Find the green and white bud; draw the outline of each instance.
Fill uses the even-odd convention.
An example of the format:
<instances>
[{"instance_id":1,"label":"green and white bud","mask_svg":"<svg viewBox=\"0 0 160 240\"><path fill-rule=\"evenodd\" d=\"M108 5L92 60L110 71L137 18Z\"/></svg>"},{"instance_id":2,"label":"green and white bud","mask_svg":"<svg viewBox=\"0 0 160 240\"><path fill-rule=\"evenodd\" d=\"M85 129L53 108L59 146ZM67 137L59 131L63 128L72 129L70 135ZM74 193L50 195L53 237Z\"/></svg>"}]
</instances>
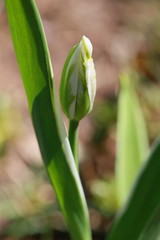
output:
<instances>
[{"instance_id":1,"label":"green and white bud","mask_svg":"<svg viewBox=\"0 0 160 240\"><path fill-rule=\"evenodd\" d=\"M80 42L75 46L71 50L68 56L63 69L61 78L60 87L60 99L63 110L67 117L71 120L79 121L88 113L92 110L95 96L96 92L96 74L92 57L92 53L93 49L92 45L90 41L87 37L83 36Z\"/></svg>"}]
</instances>

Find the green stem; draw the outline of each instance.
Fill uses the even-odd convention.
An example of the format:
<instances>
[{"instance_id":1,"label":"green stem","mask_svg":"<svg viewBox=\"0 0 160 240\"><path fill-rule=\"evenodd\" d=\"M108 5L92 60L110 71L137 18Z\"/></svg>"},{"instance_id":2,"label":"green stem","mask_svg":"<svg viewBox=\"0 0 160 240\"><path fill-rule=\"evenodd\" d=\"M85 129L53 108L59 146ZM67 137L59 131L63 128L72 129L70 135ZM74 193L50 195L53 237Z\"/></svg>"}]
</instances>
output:
<instances>
[{"instance_id":1,"label":"green stem","mask_svg":"<svg viewBox=\"0 0 160 240\"><path fill-rule=\"evenodd\" d=\"M78 158L78 130L79 122L74 120L70 120L69 125L69 139L72 151L75 161L77 168L79 171Z\"/></svg>"}]
</instances>

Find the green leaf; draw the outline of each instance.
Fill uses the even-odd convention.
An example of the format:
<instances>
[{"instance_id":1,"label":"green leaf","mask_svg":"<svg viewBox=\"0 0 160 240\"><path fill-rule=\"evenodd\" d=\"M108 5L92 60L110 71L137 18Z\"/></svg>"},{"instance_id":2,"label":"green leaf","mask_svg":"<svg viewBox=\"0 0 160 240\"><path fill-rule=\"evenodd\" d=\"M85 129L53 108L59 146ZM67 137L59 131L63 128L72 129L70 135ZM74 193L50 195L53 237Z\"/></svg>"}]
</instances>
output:
<instances>
[{"instance_id":1,"label":"green leaf","mask_svg":"<svg viewBox=\"0 0 160 240\"><path fill-rule=\"evenodd\" d=\"M117 143L116 166L116 177L117 195L118 207L123 205L127 197L131 187L134 181L138 171L141 165L144 161L147 155L148 151L148 140L146 127L144 119L138 99L135 92L134 87L129 76L126 72L120 76L121 83L120 92L118 102L118 115L117 138Z\"/></svg>"},{"instance_id":2,"label":"green leaf","mask_svg":"<svg viewBox=\"0 0 160 240\"><path fill-rule=\"evenodd\" d=\"M13 42L20 71L27 96L31 115L34 127L37 137L42 156L50 178L55 190L62 210L72 237L72 239L81 240L86 240L91 239L90 232L87 207L83 191L77 170L74 161L72 153L59 109L56 92L48 49L39 14L35 4L34 0L5 0L8 18Z\"/></svg>"},{"instance_id":3,"label":"green leaf","mask_svg":"<svg viewBox=\"0 0 160 240\"><path fill-rule=\"evenodd\" d=\"M157 209L156 210L148 224L147 227L144 232L143 232L138 240L159 240L160 238L160 207Z\"/></svg>"},{"instance_id":4,"label":"green leaf","mask_svg":"<svg viewBox=\"0 0 160 240\"><path fill-rule=\"evenodd\" d=\"M160 140L159 138L153 146L150 154L147 160L142 167L140 172L136 179L129 198L122 210L118 213L114 222L109 236L109 240L126 239L133 240L137 240L146 229L147 226L153 215L160 206L160 190L159 186L160 178Z\"/></svg>"}]
</instances>

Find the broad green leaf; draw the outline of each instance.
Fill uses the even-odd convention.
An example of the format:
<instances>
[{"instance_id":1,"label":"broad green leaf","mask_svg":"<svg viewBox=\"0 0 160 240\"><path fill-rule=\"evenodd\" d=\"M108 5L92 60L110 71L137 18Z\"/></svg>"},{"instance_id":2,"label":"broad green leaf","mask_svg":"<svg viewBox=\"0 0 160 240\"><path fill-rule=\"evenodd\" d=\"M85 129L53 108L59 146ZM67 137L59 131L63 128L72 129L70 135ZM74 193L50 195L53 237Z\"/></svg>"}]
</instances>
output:
<instances>
[{"instance_id":1,"label":"broad green leaf","mask_svg":"<svg viewBox=\"0 0 160 240\"><path fill-rule=\"evenodd\" d=\"M87 240L91 239L88 217L88 213L85 199L78 173L76 168L66 132L59 109L56 92L48 49L39 14L35 4L34 0L5 0L8 18L13 42L20 71L27 96L31 115L34 127L43 159L49 175L51 182L54 187L56 193L70 232L73 240Z\"/></svg>"},{"instance_id":2,"label":"broad green leaf","mask_svg":"<svg viewBox=\"0 0 160 240\"><path fill-rule=\"evenodd\" d=\"M120 92L118 102L118 115L117 138L117 142L116 165L116 177L117 195L118 207L123 205L127 197L138 170L147 155L148 151L148 140L145 122L141 110L133 85L131 81L132 81L127 73L121 74L120 81L121 85L120 88Z\"/></svg>"},{"instance_id":3,"label":"broad green leaf","mask_svg":"<svg viewBox=\"0 0 160 240\"><path fill-rule=\"evenodd\" d=\"M142 167L137 177L135 182L128 200L121 211L117 215L112 228L109 236L109 240L125 239L134 240L138 240L141 236L141 234L145 231L147 226L153 215L160 206L160 189L159 185L160 181L160 139L158 139L151 149L151 152L147 160Z\"/></svg>"},{"instance_id":4,"label":"broad green leaf","mask_svg":"<svg viewBox=\"0 0 160 240\"><path fill-rule=\"evenodd\" d=\"M138 240L159 240L160 238L160 206L157 210L156 208L155 214L154 212L153 216L149 222L149 225L148 223L147 227L144 232L143 232Z\"/></svg>"}]
</instances>

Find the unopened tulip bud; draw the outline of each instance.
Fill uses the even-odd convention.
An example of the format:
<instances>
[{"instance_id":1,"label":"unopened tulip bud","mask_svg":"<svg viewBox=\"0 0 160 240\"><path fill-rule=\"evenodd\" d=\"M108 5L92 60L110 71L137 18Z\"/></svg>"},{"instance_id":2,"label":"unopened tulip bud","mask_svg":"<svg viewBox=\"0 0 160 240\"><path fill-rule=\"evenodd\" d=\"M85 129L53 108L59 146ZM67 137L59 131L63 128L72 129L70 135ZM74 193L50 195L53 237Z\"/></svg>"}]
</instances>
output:
<instances>
[{"instance_id":1,"label":"unopened tulip bud","mask_svg":"<svg viewBox=\"0 0 160 240\"><path fill-rule=\"evenodd\" d=\"M92 49L93 51L92 45L90 41L87 37L83 36L81 41L75 46L71 50L68 56L63 69L61 78L60 87L60 99L63 110L67 117L71 120L79 121L88 113L92 110L95 96L96 92L96 74L92 57Z\"/></svg>"}]
</instances>

